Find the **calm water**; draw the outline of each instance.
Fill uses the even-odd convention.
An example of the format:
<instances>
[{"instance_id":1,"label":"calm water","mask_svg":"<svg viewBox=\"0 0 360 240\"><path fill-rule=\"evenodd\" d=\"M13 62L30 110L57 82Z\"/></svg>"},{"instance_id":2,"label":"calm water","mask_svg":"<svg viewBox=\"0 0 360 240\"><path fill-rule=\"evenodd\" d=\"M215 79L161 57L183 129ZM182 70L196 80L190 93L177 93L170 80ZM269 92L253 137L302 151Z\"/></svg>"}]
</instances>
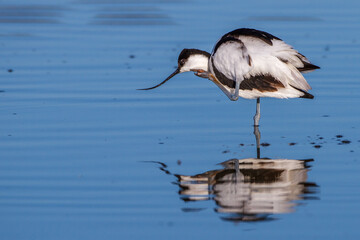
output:
<instances>
[{"instance_id":1,"label":"calm water","mask_svg":"<svg viewBox=\"0 0 360 240\"><path fill-rule=\"evenodd\" d=\"M360 76L360 2L302 1L300 5L289 1L217 1L191 0L187 1L99 0L43 1L7 0L0 3L0 205L0 239L216 239L222 237L249 239L359 239L360 199ZM262 99L261 149L257 152L252 122L256 101L242 99L233 103L214 85L189 73L178 76L159 89L146 92L134 90L155 85L175 69L178 53L184 48L197 48L209 51L220 35L240 27L249 27L268 31L292 45L322 69L305 75L312 88L315 100L297 99L286 100Z\"/></svg>"}]
</instances>

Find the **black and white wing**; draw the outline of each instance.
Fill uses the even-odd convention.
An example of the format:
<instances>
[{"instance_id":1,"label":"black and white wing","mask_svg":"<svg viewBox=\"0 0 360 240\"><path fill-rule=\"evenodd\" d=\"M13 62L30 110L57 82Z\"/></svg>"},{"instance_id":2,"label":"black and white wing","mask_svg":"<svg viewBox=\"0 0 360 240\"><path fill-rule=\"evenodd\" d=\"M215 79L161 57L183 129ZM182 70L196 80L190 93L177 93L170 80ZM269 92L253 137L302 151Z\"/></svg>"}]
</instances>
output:
<instances>
[{"instance_id":1,"label":"black and white wing","mask_svg":"<svg viewBox=\"0 0 360 240\"><path fill-rule=\"evenodd\" d=\"M277 57L282 61L291 63L295 67L301 72L308 72L321 68L313 64L303 55L294 49L279 38L273 35L263 31L252 29L244 28L240 28L242 29L237 29L224 35L223 38L231 36L235 38L240 39L246 42L245 45L250 41L246 40L254 41L258 41L267 44L273 55Z\"/></svg>"},{"instance_id":2,"label":"black and white wing","mask_svg":"<svg viewBox=\"0 0 360 240\"><path fill-rule=\"evenodd\" d=\"M319 68L309 62L306 58L280 39L268 33L262 31L251 29L238 29L224 35L217 43L210 58L210 69L218 80L230 90L235 88L237 81L240 81L240 97L248 98L269 97L283 98L304 97L312 98L313 96L305 92L311 88L301 73L301 71L310 71Z\"/></svg>"}]
</instances>

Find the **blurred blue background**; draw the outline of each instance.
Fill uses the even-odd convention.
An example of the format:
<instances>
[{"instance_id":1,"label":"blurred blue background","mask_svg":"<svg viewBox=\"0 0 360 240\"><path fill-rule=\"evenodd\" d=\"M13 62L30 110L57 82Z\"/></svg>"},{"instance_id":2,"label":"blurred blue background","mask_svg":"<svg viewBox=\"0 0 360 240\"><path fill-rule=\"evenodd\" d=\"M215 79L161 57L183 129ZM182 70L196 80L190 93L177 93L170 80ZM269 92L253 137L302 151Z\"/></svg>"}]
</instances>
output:
<instances>
[{"instance_id":1,"label":"blurred blue background","mask_svg":"<svg viewBox=\"0 0 360 240\"><path fill-rule=\"evenodd\" d=\"M360 213L360 165L359 161L360 141L360 81L360 1L224 1L116 0L14 1L0 1L0 213L0 239L173 239L196 238L216 239L220 237L255 239L355 239L360 237L358 229ZM178 55L183 48L198 48L210 52L214 44L225 33L241 27L254 28L269 32L287 42L322 68L305 76L313 90L314 100L300 99L281 100L275 99L262 99L261 138L261 156L273 159L314 159L305 166L296 166L299 176L276 178L276 182L303 187L285 202L292 205L291 211L278 212L269 210L269 221L225 221L219 211L221 190L206 194L203 200L182 201L184 195L191 196L194 192L184 194L180 177L200 174L206 190L216 185L209 180L213 175L204 172L223 169L217 164L233 159L256 158L255 138L253 134L252 119L255 109L255 101L242 99L232 102L211 82L186 73L177 76L162 87L145 93L134 89L153 86L166 78L176 68ZM198 177L186 183L196 187ZM281 166L282 173L288 173L287 166ZM283 185L275 187L281 192Z\"/></svg>"}]
</instances>

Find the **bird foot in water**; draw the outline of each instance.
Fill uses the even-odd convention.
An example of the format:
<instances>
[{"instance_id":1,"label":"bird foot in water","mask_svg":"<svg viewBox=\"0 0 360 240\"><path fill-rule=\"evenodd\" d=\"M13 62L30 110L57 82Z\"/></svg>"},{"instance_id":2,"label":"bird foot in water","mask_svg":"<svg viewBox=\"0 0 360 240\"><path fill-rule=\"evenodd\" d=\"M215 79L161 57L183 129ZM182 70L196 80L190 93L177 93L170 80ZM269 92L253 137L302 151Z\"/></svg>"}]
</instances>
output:
<instances>
[{"instance_id":1,"label":"bird foot in water","mask_svg":"<svg viewBox=\"0 0 360 240\"><path fill-rule=\"evenodd\" d=\"M210 73L202 70L195 70L194 74L199 77L210 79Z\"/></svg>"}]
</instances>

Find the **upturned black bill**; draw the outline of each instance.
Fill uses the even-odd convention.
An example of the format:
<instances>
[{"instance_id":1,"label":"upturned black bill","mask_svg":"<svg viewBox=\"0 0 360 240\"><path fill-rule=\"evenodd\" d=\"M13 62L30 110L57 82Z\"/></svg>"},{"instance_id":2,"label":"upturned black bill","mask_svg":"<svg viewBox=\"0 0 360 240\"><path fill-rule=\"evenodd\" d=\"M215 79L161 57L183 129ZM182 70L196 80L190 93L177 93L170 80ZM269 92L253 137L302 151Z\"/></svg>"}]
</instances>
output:
<instances>
[{"instance_id":1,"label":"upturned black bill","mask_svg":"<svg viewBox=\"0 0 360 240\"><path fill-rule=\"evenodd\" d=\"M162 85L177 74L181 72L180 71L179 69L176 69L175 72L173 72L170 76L160 83L159 84L149 88L139 89L136 90L149 90L154 89Z\"/></svg>"}]
</instances>

